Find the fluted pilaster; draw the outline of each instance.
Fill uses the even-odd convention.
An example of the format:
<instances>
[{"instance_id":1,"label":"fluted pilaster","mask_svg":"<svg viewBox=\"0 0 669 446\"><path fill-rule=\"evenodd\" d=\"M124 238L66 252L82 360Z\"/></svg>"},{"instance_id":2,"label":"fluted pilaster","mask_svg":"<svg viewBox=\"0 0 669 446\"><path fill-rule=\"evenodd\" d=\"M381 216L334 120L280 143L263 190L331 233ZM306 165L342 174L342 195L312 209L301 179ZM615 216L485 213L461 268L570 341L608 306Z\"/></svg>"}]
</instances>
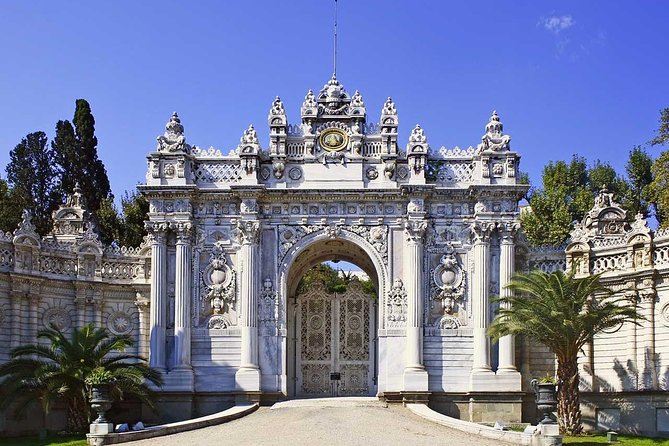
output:
<instances>
[{"instance_id":1,"label":"fluted pilaster","mask_svg":"<svg viewBox=\"0 0 669 446\"><path fill-rule=\"evenodd\" d=\"M191 320L190 316L191 310L191 302L190 298L192 277L191 276L191 230L192 226L190 222L179 222L175 226L177 236L176 243L176 250L175 263L176 261L174 328L175 345L174 364L175 368L191 368Z\"/></svg>"},{"instance_id":2,"label":"fluted pilaster","mask_svg":"<svg viewBox=\"0 0 669 446\"><path fill-rule=\"evenodd\" d=\"M499 274L500 286L500 297L509 297L513 294L507 287L515 271L515 234L519 227L518 223L513 222L505 224L501 227L500 238L500 270ZM498 373L517 372L515 361L515 341L513 335L508 335L499 339L499 360ZM503 304L503 308L508 308L509 304Z\"/></svg>"},{"instance_id":3,"label":"fluted pilaster","mask_svg":"<svg viewBox=\"0 0 669 446\"><path fill-rule=\"evenodd\" d=\"M165 362L166 357L165 350L166 309L167 273L167 256L165 231L166 227L159 225L149 226L152 256L151 270L150 323L150 344L149 365L163 371L167 368Z\"/></svg>"}]
</instances>

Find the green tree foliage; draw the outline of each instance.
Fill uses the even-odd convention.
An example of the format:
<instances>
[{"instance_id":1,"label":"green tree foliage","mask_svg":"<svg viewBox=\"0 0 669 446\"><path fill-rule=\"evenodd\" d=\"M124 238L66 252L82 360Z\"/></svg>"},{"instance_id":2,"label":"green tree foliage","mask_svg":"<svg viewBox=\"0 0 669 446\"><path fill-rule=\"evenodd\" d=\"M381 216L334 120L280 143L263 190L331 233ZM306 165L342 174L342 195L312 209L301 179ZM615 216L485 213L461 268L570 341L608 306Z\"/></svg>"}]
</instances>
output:
<instances>
[{"instance_id":1,"label":"green tree foliage","mask_svg":"<svg viewBox=\"0 0 669 446\"><path fill-rule=\"evenodd\" d=\"M563 161L549 162L544 168L542 178L542 187L531 190L529 201L531 210L522 213L521 222L529 241L535 245L559 245L567 239L571 230L573 221L581 221L594 204L594 195L604 187L615 196L623 208L628 211L628 218L632 221L637 212L644 214L647 210L648 184L651 176L650 167L650 157L640 148L636 148L631 151L626 170L629 180L619 175L609 163L596 160L588 169L586 159L575 155L569 163Z\"/></svg>"},{"instance_id":2,"label":"green tree foliage","mask_svg":"<svg viewBox=\"0 0 669 446\"><path fill-rule=\"evenodd\" d=\"M657 131L657 135L650 142L651 145L663 145L669 143L669 108L665 108L660 111L659 127Z\"/></svg>"},{"instance_id":3,"label":"green tree foliage","mask_svg":"<svg viewBox=\"0 0 669 446\"><path fill-rule=\"evenodd\" d=\"M61 168L59 179L60 189L64 194L71 193L75 184L79 183L87 207L90 212L96 214L105 199L113 198L106 170L97 153L97 139L95 135L95 121L89 103L83 99L77 99L73 122L74 126L68 121L58 121L56 128L56 136L52 145L56 155L56 159ZM107 239L112 235L106 235Z\"/></svg>"},{"instance_id":4,"label":"green tree foliage","mask_svg":"<svg viewBox=\"0 0 669 446\"><path fill-rule=\"evenodd\" d=\"M669 211L669 150L662 152L652 165L652 171L653 179L649 186L649 200L655 205L656 215L662 227L669 227L669 219L665 218ZM665 145L669 143L669 107L660 111L660 125L658 129L657 134L650 142L651 145Z\"/></svg>"},{"instance_id":5,"label":"green tree foliage","mask_svg":"<svg viewBox=\"0 0 669 446\"><path fill-rule=\"evenodd\" d=\"M20 222L23 208L21 204L24 199L16 196L17 192L9 187L8 183L4 180L0 178L0 231L5 232L11 232L15 230Z\"/></svg>"},{"instance_id":6,"label":"green tree foliage","mask_svg":"<svg viewBox=\"0 0 669 446\"><path fill-rule=\"evenodd\" d=\"M123 215L119 237L119 245L136 247L141 244L146 233L144 223L147 219L147 215L149 210L149 202L140 194L136 191L130 194L126 191L121 203Z\"/></svg>"},{"instance_id":7,"label":"green tree foliage","mask_svg":"<svg viewBox=\"0 0 669 446\"><path fill-rule=\"evenodd\" d=\"M307 291L315 282L322 282L329 293L344 293L349 282L354 279L352 274L342 274L337 270L324 262L313 267L307 271L300 281L297 288L297 294ZM376 295L375 287L371 280L361 280L361 284L365 292Z\"/></svg>"},{"instance_id":8,"label":"green tree foliage","mask_svg":"<svg viewBox=\"0 0 669 446\"><path fill-rule=\"evenodd\" d=\"M106 245L110 244L114 241L119 239L123 230L123 224L112 198L106 198L101 201L99 209L95 214L96 221L101 242Z\"/></svg>"},{"instance_id":9,"label":"green tree foliage","mask_svg":"<svg viewBox=\"0 0 669 446\"><path fill-rule=\"evenodd\" d=\"M94 327L90 324L73 330L70 338L57 329L42 330L38 334L38 339L48 341L48 346L42 342L15 348L11 353L11 360L0 366L0 377L5 378L0 389L0 408L15 402L20 412L31 402L38 399L47 413L56 401L65 402L67 409L67 424L69 432L84 432L90 419L89 397L93 380L104 375L111 386L111 393L116 401L130 396L135 397L152 407L152 394L145 382L150 382L158 386L162 385L161 373L148 367L142 357L124 352L135 343L129 335L111 336L106 329Z\"/></svg>"},{"instance_id":10,"label":"green tree foliage","mask_svg":"<svg viewBox=\"0 0 669 446\"><path fill-rule=\"evenodd\" d=\"M568 165L565 161L550 162L544 168L542 176L542 188L533 190L529 202L531 210L522 213L521 222L529 241L533 244L538 245L548 244L558 245L568 238L572 221L581 219L594 203L594 198L589 185L589 176L585 158L574 156Z\"/></svg>"},{"instance_id":11,"label":"green tree foliage","mask_svg":"<svg viewBox=\"0 0 669 446\"><path fill-rule=\"evenodd\" d=\"M629 219L633 219L636 214L640 213L645 217L647 216L651 199L651 194L650 185L653 179L652 170L653 160L640 146L636 146L629 152L629 156L625 168L627 179L626 185L627 189L621 196L622 206L627 210Z\"/></svg>"},{"instance_id":12,"label":"green tree foliage","mask_svg":"<svg viewBox=\"0 0 669 446\"><path fill-rule=\"evenodd\" d=\"M59 199L54 180L56 169L54 165L54 153L48 145L48 139L44 132L38 131L27 135L10 153L10 161L6 168L8 184L12 189L12 196L20 208L16 217L20 217L22 208L31 209L34 223L38 232L43 235L48 233L52 227L51 213L57 207Z\"/></svg>"},{"instance_id":13,"label":"green tree foliage","mask_svg":"<svg viewBox=\"0 0 669 446\"><path fill-rule=\"evenodd\" d=\"M546 345L557 357L557 377L559 382L558 405L558 421L563 432L573 435L582 433L579 388L579 375L577 359L579 352L596 334L628 322L635 323L643 318L637 311L634 303L623 297L614 296L614 292L600 283L600 274L576 279L574 270L569 272L557 271L549 274L538 270L528 273L516 273L507 287L514 292L511 296L496 299L502 306L487 333L495 340L507 335L524 335Z\"/></svg>"}]
</instances>

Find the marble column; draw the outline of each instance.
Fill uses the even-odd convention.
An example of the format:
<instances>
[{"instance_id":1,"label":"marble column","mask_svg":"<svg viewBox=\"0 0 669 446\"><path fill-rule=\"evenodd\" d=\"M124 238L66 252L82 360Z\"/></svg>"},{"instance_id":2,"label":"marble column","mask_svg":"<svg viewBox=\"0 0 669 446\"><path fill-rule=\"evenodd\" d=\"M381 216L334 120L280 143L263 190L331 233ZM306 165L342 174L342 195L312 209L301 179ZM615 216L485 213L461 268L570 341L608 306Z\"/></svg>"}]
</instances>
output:
<instances>
[{"instance_id":1,"label":"marble column","mask_svg":"<svg viewBox=\"0 0 669 446\"><path fill-rule=\"evenodd\" d=\"M152 261L151 266L150 325L150 342L149 365L163 372L166 370L165 358L166 358L165 346L166 338L166 310L167 272L166 227L160 224L149 228L152 232L149 233L151 244Z\"/></svg>"},{"instance_id":2,"label":"marble column","mask_svg":"<svg viewBox=\"0 0 669 446\"><path fill-rule=\"evenodd\" d=\"M175 298L175 310L174 331L175 343L174 366L178 369L191 369L191 272L192 270L191 265L192 261L191 254L191 229L192 227L190 222L177 223L176 257Z\"/></svg>"},{"instance_id":3,"label":"marble column","mask_svg":"<svg viewBox=\"0 0 669 446\"><path fill-rule=\"evenodd\" d=\"M471 308L473 332L473 356L472 375L483 374L492 374L490 362L490 343L486 332L489 324L489 290L490 236L495 224L491 222L477 222L471 226L473 241L474 270L472 276L472 285ZM475 385L472 381L472 390L477 390Z\"/></svg>"},{"instance_id":4,"label":"marble column","mask_svg":"<svg viewBox=\"0 0 669 446\"><path fill-rule=\"evenodd\" d=\"M241 247L238 253L238 259L240 278L241 348L241 362L240 367L236 374L236 389L242 391L260 391L260 371L258 363L258 326L257 322L258 294L258 287L260 276L258 261L258 249L260 234L260 222L256 220L239 220L238 225Z\"/></svg>"},{"instance_id":5,"label":"marble column","mask_svg":"<svg viewBox=\"0 0 669 446\"><path fill-rule=\"evenodd\" d=\"M423 260L424 237L427 226L427 222L423 219L414 219L410 217L405 226L405 238L406 242L403 266L407 296L406 346L405 350L404 391L413 392L428 392L428 375L423 363L423 329L424 293Z\"/></svg>"},{"instance_id":6,"label":"marble column","mask_svg":"<svg viewBox=\"0 0 669 446\"><path fill-rule=\"evenodd\" d=\"M513 294L507 287L515 270L515 249L514 240L515 234L519 227L518 223L515 222L504 224L500 233L500 270L499 274L500 288L500 297L509 297ZM499 339L499 360L498 373L513 373L517 372L515 360L515 343L513 335L508 335ZM502 308L509 309L509 304L503 304Z\"/></svg>"}]
</instances>

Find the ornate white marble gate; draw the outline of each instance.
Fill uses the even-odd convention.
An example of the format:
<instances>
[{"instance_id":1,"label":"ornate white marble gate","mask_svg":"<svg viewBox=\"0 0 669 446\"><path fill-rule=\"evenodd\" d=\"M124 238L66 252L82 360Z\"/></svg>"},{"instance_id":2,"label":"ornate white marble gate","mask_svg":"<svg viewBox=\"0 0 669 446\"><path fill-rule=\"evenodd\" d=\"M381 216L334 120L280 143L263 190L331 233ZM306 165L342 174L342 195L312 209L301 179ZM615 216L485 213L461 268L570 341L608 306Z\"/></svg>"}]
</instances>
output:
<instances>
[{"instance_id":1,"label":"ornate white marble gate","mask_svg":"<svg viewBox=\"0 0 669 446\"><path fill-rule=\"evenodd\" d=\"M296 395L301 396L320 396L332 394L332 384L335 385L337 395L346 396L366 396L375 394L373 326L374 316L374 297L364 292L359 282L354 280L343 293L329 293L321 282L317 282L297 298L298 307L296 324L297 334L297 363L296 372L297 384ZM341 378L338 383L332 383L330 377L331 372L340 373Z\"/></svg>"}]
</instances>

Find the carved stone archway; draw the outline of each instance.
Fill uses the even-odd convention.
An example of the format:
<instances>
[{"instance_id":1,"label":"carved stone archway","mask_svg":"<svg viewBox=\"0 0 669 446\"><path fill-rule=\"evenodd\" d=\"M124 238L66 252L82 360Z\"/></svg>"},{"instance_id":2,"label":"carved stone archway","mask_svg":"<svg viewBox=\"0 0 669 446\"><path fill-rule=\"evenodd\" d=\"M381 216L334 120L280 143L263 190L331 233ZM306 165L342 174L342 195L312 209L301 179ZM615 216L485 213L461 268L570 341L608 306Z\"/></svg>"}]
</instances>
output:
<instances>
[{"instance_id":1,"label":"carved stone archway","mask_svg":"<svg viewBox=\"0 0 669 446\"><path fill-rule=\"evenodd\" d=\"M331 260L341 260L356 264L369 276L378 292L372 311L369 349L372 359L369 372L371 381L375 383L378 370L377 348L374 334L381 323L381 302L382 290L386 289L387 272L382 253L364 238L350 229L338 228L335 235L331 228L321 228L297 241L286 254L280 266L280 294L285 297L278 301L286 303L281 310L283 318L286 322L287 334L289 338L297 339L298 302L296 292L299 281L309 269L320 263ZM284 391L290 396L305 393L297 390L297 373L298 353L293 342L287 342L286 359L287 382L290 383ZM368 388L367 393L375 394L375 388Z\"/></svg>"}]
</instances>

